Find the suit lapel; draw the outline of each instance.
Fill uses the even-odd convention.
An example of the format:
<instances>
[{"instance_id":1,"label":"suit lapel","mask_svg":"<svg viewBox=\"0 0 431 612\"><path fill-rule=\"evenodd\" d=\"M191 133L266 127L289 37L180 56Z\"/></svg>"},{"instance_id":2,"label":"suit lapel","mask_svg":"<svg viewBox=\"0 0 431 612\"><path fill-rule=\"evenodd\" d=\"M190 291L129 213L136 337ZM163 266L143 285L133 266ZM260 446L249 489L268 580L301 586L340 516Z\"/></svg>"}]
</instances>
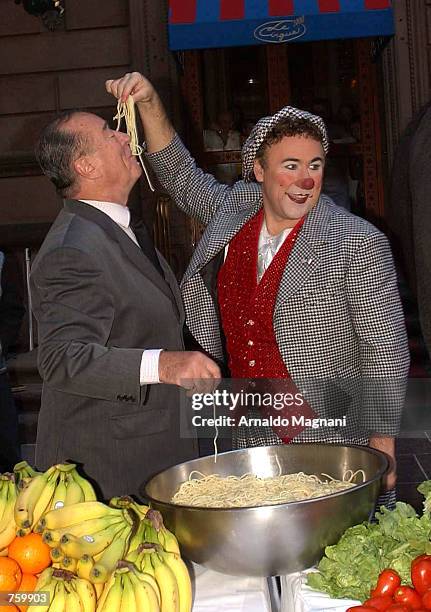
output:
<instances>
[{"instance_id":1,"label":"suit lapel","mask_svg":"<svg viewBox=\"0 0 431 612\"><path fill-rule=\"evenodd\" d=\"M314 271L320 264L322 250L327 248L327 237L329 229L329 225L332 213L323 196L321 198L315 208L309 213L290 255L280 284L275 309L275 313L282 302L287 300L298 291L301 286L305 283Z\"/></svg>"},{"instance_id":2,"label":"suit lapel","mask_svg":"<svg viewBox=\"0 0 431 612\"><path fill-rule=\"evenodd\" d=\"M258 211L261 207L261 201L255 201L247 204L245 208L235 213L227 211L224 216L221 212L214 217L215 223L211 222L205 231L193 255L190 263L184 275L182 283L185 282L197 273L209 263L231 240L241 229Z\"/></svg>"},{"instance_id":3,"label":"suit lapel","mask_svg":"<svg viewBox=\"0 0 431 612\"><path fill-rule=\"evenodd\" d=\"M142 251L109 216L92 206L76 200L65 200L65 207L66 210L100 226L109 236L113 240L118 244L131 263L132 263L161 291L175 303L178 309L178 304L174 296L170 285L162 277ZM166 261L164 267L167 265Z\"/></svg>"}]
</instances>

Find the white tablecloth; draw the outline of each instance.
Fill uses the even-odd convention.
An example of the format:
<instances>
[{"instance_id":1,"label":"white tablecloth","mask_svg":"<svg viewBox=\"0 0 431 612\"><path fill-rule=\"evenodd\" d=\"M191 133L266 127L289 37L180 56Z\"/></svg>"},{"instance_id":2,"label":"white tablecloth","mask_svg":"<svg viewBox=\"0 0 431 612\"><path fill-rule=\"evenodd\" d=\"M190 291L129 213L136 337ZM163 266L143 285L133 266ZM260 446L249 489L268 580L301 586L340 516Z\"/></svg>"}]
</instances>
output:
<instances>
[{"instance_id":1,"label":"white tablecloth","mask_svg":"<svg viewBox=\"0 0 431 612\"><path fill-rule=\"evenodd\" d=\"M188 566L191 572L194 594L193 612L271 612L270 597L266 579L253 577L236 577L218 573L195 564Z\"/></svg>"},{"instance_id":2,"label":"white tablecloth","mask_svg":"<svg viewBox=\"0 0 431 612\"><path fill-rule=\"evenodd\" d=\"M360 605L361 602L356 600L338 599L332 599L328 595L314 590L306 585L306 571L283 576L281 578L281 612L345 612L350 606Z\"/></svg>"}]
</instances>

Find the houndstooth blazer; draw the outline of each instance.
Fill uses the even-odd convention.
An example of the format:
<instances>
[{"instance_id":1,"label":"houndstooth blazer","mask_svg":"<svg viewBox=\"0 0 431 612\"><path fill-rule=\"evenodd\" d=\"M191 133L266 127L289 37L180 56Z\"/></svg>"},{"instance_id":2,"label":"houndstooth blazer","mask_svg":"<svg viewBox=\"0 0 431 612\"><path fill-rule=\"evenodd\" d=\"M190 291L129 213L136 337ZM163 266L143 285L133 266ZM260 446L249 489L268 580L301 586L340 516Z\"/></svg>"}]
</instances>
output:
<instances>
[{"instance_id":1,"label":"houndstooth blazer","mask_svg":"<svg viewBox=\"0 0 431 612\"><path fill-rule=\"evenodd\" d=\"M391 251L386 237L371 224L338 207L327 197L323 195L308 215L288 260L279 288L273 318L276 338L281 355L292 378L319 414L335 415L349 405L350 425L342 430L306 430L294 441L347 441L366 444L371 431L389 435L397 435L403 406L409 362L408 344ZM207 227L194 253L181 285L189 329L203 348L216 359L223 359L223 346L216 297L205 273L208 264L224 249L243 226L262 206L261 188L258 184L239 181L232 187L219 184L213 177L199 169L177 135L165 150L147 156L161 183L178 206L188 214L198 218ZM270 430L240 434L236 446L279 443L278 439Z\"/></svg>"}]
</instances>

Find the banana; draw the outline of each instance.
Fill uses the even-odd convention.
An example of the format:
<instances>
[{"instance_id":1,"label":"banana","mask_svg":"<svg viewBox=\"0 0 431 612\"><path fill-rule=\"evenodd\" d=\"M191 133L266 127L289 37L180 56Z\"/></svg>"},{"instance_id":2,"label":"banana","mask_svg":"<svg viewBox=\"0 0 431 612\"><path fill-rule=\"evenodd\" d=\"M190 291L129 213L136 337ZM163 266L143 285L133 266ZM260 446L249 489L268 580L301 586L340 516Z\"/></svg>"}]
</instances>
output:
<instances>
[{"instance_id":1,"label":"banana","mask_svg":"<svg viewBox=\"0 0 431 612\"><path fill-rule=\"evenodd\" d=\"M136 564L137 561L141 553L140 552L138 548L131 550L132 549L132 545L129 546L129 551L126 556L125 560L130 562Z\"/></svg>"},{"instance_id":2,"label":"banana","mask_svg":"<svg viewBox=\"0 0 431 612\"><path fill-rule=\"evenodd\" d=\"M50 579L44 584L43 588L38 587L39 582L36 584L35 591L42 591L47 594L47 599L48 603L43 605L38 604L32 605L27 608L27 612L48 612L48 610L54 601L54 595L58 580ZM52 569L51 567L47 569Z\"/></svg>"},{"instance_id":3,"label":"banana","mask_svg":"<svg viewBox=\"0 0 431 612\"><path fill-rule=\"evenodd\" d=\"M100 502L95 501L93 502L84 502L75 504L54 510L52 510L43 516L40 522L44 529L61 529L81 522L86 520L108 516L114 517L123 516L122 510L112 508Z\"/></svg>"},{"instance_id":4,"label":"banana","mask_svg":"<svg viewBox=\"0 0 431 612\"><path fill-rule=\"evenodd\" d=\"M161 545L163 549L167 552L176 553L174 554L180 555L180 550L179 546L178 541L175 535L164 526L162 526L158 533L158 538Z\"/></svg>"},{"instance_id":5,"label":"banana","mask_svg":"<svg viewBox=\"0 0 431 612\"><path fill-rule=\"evenodd\" d=\"M82 606L84 612L95 612L96 608L96 592L94 587L87 579L77 578L72 581L72 586L76 591L80 599Z\"/></svg>"},{"instance_id":6,"label":"banana","mask_svg":"<svg viewBox=\"0 0 431 612\"><path fill-rule=\"evenodd\" d=\"M136 612L136 604L135 593L131 582L129 577L130 571L122 573L122 584L123 590L120 609L120 612Z\"/></svg>"},{"instance_id":7,"label":"banana","mask_svg":"<svg viewBox=\"0 0 431 612\"><path fill-rule=\"evenodd\" d=\"M14 511L16 500L16 496L15 487L12 481L9 481L6 485L7 491L6 495L7 495L5 504L4 506L2 519L0 521L0 541L1 539L1 533L12 524L15 525L14 518ZM0 549L5 546L1 543L0 545Z\"/></svg>"},{"instance_id":8,"label":"banana","mask_svg":"<svg viewBox=\"0 0 431 612\"><path fill-rule=\"evenodd\" d=\"M147 584L153 589L156 594L157 601L159 606L161 605L161 595L159 587L157 582L155 578L151 575L147 573L143 572L135 572L135 573L138 578L138 579Z\"/></svg>"},{"instance_id":9,"label":"banana","mask_svg":"<svg viewBox=\"0 0 431 612\"><path fill-rule=\"evenodd\" d=\"M48 567L40 573L34 590L36 591L40 591L44 589L47 584L52 580L52 577L54 569L52 567Z\"/></svg>"},{"instance_id":10,"label":"banana","mask_svg":"<svg viewBox=\"0 0 431 612\"><path fill-rule=\"evenodd\" d=\"M17 491L21 490L27 482L37 475L37 472L25 461L21 461L14 466L13 471L15 484Z\"/></svg>"},{"instance_id":11,"label":"banana","mask_svg":"<svg viewBox=\"0 0 431 612\"><path fill-rule=\"evenodd\" d=\"M103 604L103 609L99 604L97 607L96 612L115 612L119 612L121 604L123 588L122 590L122 582L121 573L116 572L115 579L108 592L107 593L106 598L103 599L103 595L102 594ZM129 612L134 612L133 610Z\"/></svg>"},{"instance_id":12,"label":"banana","mask_svg":"<svg viewBox=\"0 0 431 612\"><path fill-rule=\"evenodd\" d=\"M151 555L149 551L144 550L142 554L142 558L140 559L141 563L140 566L140 570L144 573L149 575L155 578L155 573L154 568L151 562Z\"/></svg>"},{"instance_id":13,"label":"banana","mask_svg":"<svg viewBox=\"0 0 431 612\"><path fill-rule=\"evenodd\" d=\"M1 522L7 503L9 489L8 480L3 478L0 482L0 522Z\"/></svg>"},{"instance_id":14,"label":"banana","mask_svg":"<svg viewBox=\"0 0 431 612\"><path fill-rule=\"evenodd\" d=\"M130 535L130 528L128 527L123 529L107 547L100 558L94 565L90 573L90 580L95 583L100 582L106 582L109 576L114 570L119 560L122 559L127 549L128 542Z\"/></svg>"},{"instance_id":15,"label":"banana","mask_svg":"<svg viewBox=\"0 0 431 612\"><path fill-rule=\"evenodd\" d=\"M159 587L161 595L161 612L179 612L179 590L175 575L169 566L163 562L157 553L153 553L150 555L152 564L154 569L155 577Z\"/></svg>"},{"instance_id":16,"label":"banana","mask_svg":"<svg viewBox=\"0 0 431 612\"><path fill-rule=\"evenodd\" d=\"M65 582L61 579L57 579L59 580L55 580L55 590L51 598L51 603L49 607L49 612L68 612L68 608L66 607L66 603L67 596L65 588Z\"/></svg>"},{"instance_id":17,"label":"banana","mask_svg":"<svg viewBox=\"0 0 431 612\"><path fill-rule=\"evenodd\" d=\"M28 528L20 528L16 530L16 536L21 537L22 537L29 534L31 532L31 528L30 527Z\"/></svg>"},{"instance_id":18,"label":"banana","mask_svg":"<svg viewBox=\"0 0 431 612\"><path fill-rule=\"evenodd\" d=\"M10 522L0 533L0 550L9 546L9 545L16 536L16 527L12 517L13 517L13 513L11 513L11 518Z\"/></svg>"},{"instance_id":19,"label":"banana","mask_svg":"<svg viewBox=\"0 0 431 612\"><path fill-rule=\"evenodd\" d=\"M89 580L89 575L92 568L94 564L94 560L91 556L87 555L83 555L79 560L78 558L76 572L78 576L83 579Z\"/></svg>"},{"instance_id":20,"label":"banana","mask_svg":"<svg viewBox=\"0 0 431 612\"><path fill-rule=\"evenodd\" d=\"M65 587L66 591L65 612L82 612L82 608L80 596L78 594L70 583Z\"/></svg>"},{"instance_id":21,"label":"banana","mask_svg":"<svg viewBox=\"0 0 431 612\"><path fill-rule=\"evenodd\" d=\"M147 522L147 520L146 520L145 537L144 541L146 542L144 543L159 545L160 543L157 530L156 529L151 522Z\"/></svg>"},{"instance_id":22,"label":"banana","mask_svg":"<svg viewBox=\"0 0 431 612\"><path fill-rule=\"evenodd\" d=\"M192 606L192 587L189 572L186 565L178 554L162 551L158 552L159 556L172 571L175 576L179 591L179 612L191 612Z\"/></svg>"},{"instance_id":23,"label":"banana","mask_svg":"<svg viewBox=\"0 0 431 612\"><path fill-rule=\"evenodd\" d=\"M47 529L42 532L42 538L43 542L52 548L60 546L59 545L62 533L58 530L49 530Z\"/></svg>"},{"instance_id":24,"label":"banana","mask_svg":"<svg viewBox=\"0 0 431 612\"><path fill-rule=\"evenodd\" d=\"M62 464L58 464L55 466L60 472L67 473L72 471L76 469L76 464L72 463L64 463Z\"/></svg>"},{"instance_id":25,"label":"banana","mask_svg":"<svg viewBox=\"0 0 431 612\"><path fill-rule=\"evenodd\" d=\"M65 505L66 491L66 480L64 472L60 470L60 475L59 480L56 487L55 492L50 505L50 510L58 509Z\"/></svg>"},{"instance_id":26,"label":"banana","mask_svg":"<svg viewBox=\"0 0 431 612\"><path fill-rule=\"evenodd\" d=\"M86 478L82 477L79 473L75 468L72 472L74 480L79 484L82 490L84 495L84 499L86 502L91 501L96 501L97 497L94 489L90 482Z\"/></svg>"},{"instance_id":27,"label":"banana","mask_svg":"<svg viewBox=\"0 0 431 612\"><path fill-rule=\"evenodd\" d=\"M129 551L132 551L138 548L139 545L145 541L144 539L146 526L145 521L141 520L135 533L132 537L130 541L129 547Z\"/></svg>"},{"instance_id":28,"label":"banana","mask_svg":"<svg viewBox=\"0 0 431 612\"><path fill-rule=\"evenodd\" d=\"M139 579L133 570L129 574L130 581L133 587L136 601L136 608L138 611L143 610L148 610L148 612L155 612L160 610L160 602L158 596L160 596L160 592L157 593L153 587L149 583ZM156 585L158 592L159 590L157 584Z\"/></svg>"},{"instance_id":29,"label":"banana","mask_svg":"<svg viewBox=\"0 0 431 612\"><path fill-rule=\"evenodd\" d=\"M74 504L81 503L85 501L84 494L82 489L78 482L73 478L73 472L69 472L66 477L66 491L65 506L69 506Z\"/></svg>"},{"instance_id":30,"label":"banana","mask_svg":"<svg viewBox=\"0 0 431 612\"><path fill-rule=\"evenodd\" d=\"M50 553L51 560L55 563L57 563L61 562L64 558L64 554L62 550L58 547L53 547L55 548L51 548Z\"/></svg>"},{"instance_id":31,"label":"banana","mask_svg":"<svg viewBox=\"0 0 431 612\"><path fill-rule=\"evenodd\" d=\"M61 567L66 570L75 573L77 568L77 559L68 556L64 556L62 560L60 562Z\"/></svg>"},{"instance_id":32,"label":"banana","mask_svg":"<svg viewBox=\"0 0 431 612\"><path fill-rule=\"evenodd\" d=\"M139 504L136 502L134 500L131 506L137 513L140 517L142 519L146 518L147 513L150 509L150 507L146 505Z\"/></svg>"},{"instance_id":33,"label":"banana","mask_svg":"<svg viewBox=\"0 0 431 612\"><path fill-rule=\"evenodd\" d=\"M71 525L62 529L54 530L49 531L53 540L57 541L61 541L62 537L66 535L66 540L69 535L79 538L86 536L90 538L96 533L108 528L125 524L123 517L117 517L105 516L100 518L85 520L74 525Z\"/></svg>"},{"instance_id":34,"label":"banana","mask_svg":"<svg viewBox=\"0 0 431 612\"><path fill-rule=\"evenodd\" d=\"M58 477L58 473L56 470L47 481L45 486L42 491L34 507L33 514L33 519L31 525L32 530L41 517L50 507L56 489Z\"/></svg>"},{"instance_id":35,"label":"banana","mask_svg":"<svg viewBox=\"0 0 431 612\"><path fill-rule=\"evenodd\" d=\"M107 596L112 586L114 585L117 573L115 570L111 575L106 583L98 583L93 585L96 591L97 597L97 605L96 610L102 610Z\"/></svg>"},{"instance_id":36,"label":"banana","mask_svg":"<svg viewBox=\"0 0 431 612\"><path fill-rule=\"evenodd\" d=\"M106 583L96 583L94 584L92 583L95 590L96 596L96 600L98 601L101 597L104 590L105 584Z\"/></svg>"},{"instance_id":37,"label":"banana","mask_svg":"<svg viewBox=\"0 0 431 612\"><path fill-rule=\"evenodd\" d=\"M66 555L78 559L85 554L92 556L106 549L118 535L121 532L126 528L123 522L118 523L105 528L98 532L78 538L69 534L65 534L60 541L60 547ZM130 528L126 529L130 532Z\"/></svg>"},{"instance_id":38,"label":"banana","mask_svg":"<svg viewBox=\"0 0 431 612\"><path fill-rule=\"evenodd\" d=\"M36 475L18 495L15 506L14 515L15 522L17 527L28 528L33 524L33 515L34 509L38 500L46 486L49 478L56 469L55 466L51 466L46 472Z\"/></svg>"}]
</instances>

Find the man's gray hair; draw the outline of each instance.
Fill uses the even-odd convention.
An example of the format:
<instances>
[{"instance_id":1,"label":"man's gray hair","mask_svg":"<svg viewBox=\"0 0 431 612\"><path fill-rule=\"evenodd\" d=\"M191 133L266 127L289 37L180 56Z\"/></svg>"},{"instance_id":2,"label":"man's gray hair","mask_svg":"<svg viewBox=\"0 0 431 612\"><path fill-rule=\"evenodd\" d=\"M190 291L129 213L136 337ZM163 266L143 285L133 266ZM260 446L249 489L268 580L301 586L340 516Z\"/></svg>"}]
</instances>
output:
<instances>
[{"instance_id":1,"label":"man's gray hair","mask_svg":"<svg viewBox=\"0 0 431 612\"><path fill-rule=\"evenodd\" d=\"M72 197L76 186L77 176L72 163L82 155L89 151L90 143L84 134L68 129L67 125L71 118L83 111L65 111L43 129L35 148L36 158L43 172L54 184L59 195L63 197Z\"/></svg>"}]
</instances>

